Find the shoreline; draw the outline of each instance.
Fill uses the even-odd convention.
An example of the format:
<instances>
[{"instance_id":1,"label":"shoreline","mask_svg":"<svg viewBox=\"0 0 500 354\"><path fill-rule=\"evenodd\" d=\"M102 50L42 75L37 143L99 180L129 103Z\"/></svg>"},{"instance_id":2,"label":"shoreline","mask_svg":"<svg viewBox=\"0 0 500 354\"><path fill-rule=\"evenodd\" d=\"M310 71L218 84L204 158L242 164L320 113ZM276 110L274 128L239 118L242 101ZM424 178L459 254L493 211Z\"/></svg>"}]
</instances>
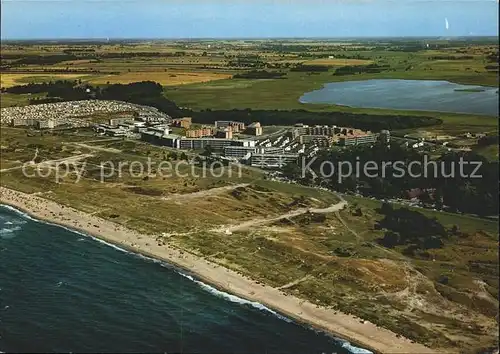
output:
<instances>
[{"instance_id":1,"label":"shoreline","mask_svg":"<svg viewBox=\"0 0 500 354\"><path fill-rule=\"evenodd\" d=\"M368 321L327 308L321 307L310 302L284 293L277 289L254 281L234 271L167 244L162 246L158 245L154 235L144 235L115 223L35 195L27 194L0 186L0 203L13 207L41 221L67 228L101 240L128 251L170 264L191 275L210 286L252 302L257 302L274 311L298 322L310 325L341 339L345 339L352 344L374 352L391 353L431 353L436 352L420 344L415 343L386 329L379 327Z\"/></svg>"}]
</instances>

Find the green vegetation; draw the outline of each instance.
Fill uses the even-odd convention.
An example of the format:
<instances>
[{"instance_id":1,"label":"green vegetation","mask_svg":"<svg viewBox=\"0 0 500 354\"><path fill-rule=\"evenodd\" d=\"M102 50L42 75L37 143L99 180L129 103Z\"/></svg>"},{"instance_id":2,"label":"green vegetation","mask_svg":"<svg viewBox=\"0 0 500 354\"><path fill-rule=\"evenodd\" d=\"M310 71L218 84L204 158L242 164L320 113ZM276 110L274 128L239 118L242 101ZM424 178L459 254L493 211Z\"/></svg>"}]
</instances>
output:
<instances>
[{"instance_id":1,"label":"green vegetation","mask_svg":"<svg viewBox=\"0 0 500 354\"><path fill-rule=\"evenodd\" d=\"M259 172L245 169L241 178L232 177L212 178L133 176L125 169L121 178L113 177L100 181L100 161L146 161L150 157L155 163L189 158L168 150L135 141L115 139L81 145L77 143L96 139L83 130L69 130L42 134L14 128L3 128L0 140L2 148L2 168L14 167L33 158L35 148L39 148L40 161L89 153L94 156L81 162L84 172L79 183L75 174L68 175L58 182L50 178L25 178L19 168L1 172L2 185L31 193L39 192L46 198L92 213L156 237L152 242L174 245L271 285L283 287L286 292L369 320L415 340L437 348L456 349L467 353L496 342L495 318L498 290L498 231L496 222L468 216L413 208L409 210L384 206L377 200L348 196L349 207L337 213L327 214L308 213L236 231L229 235L224 231L227 226L275 217L300 208L322 208L338 202L336 195L318 189L262 179ZM396 243L385 246L383 240L389 232L397 234ZM186 165L181 168L182 173L194 168L200 174L199 167ZM458 333L461 338L460 343L449 338ZM217 188L232 186L240 186L226 191ZM168 229L168 236L161 236Z\"/></svg>"},{"instance_id":2,"label":"green vegetation","mask_svg":"<svg viewBox=\"0 0 500 354\"><path fill-rule=\"evenodd\" d=\"M394 143L388 147L384 144L377 144L373 146L357 146L340 150L321 151L314 159L305 159L309 169L305 171L297 165L290 165L282 171L286 177L307 185L316 185L342 192L352 193L356 192L364 195L381 199L390 198L417 198L422 204L441 210L446 206L449 210L486 216L498 215L499 206L497 197L498 162L490 161L472 152L447 152L434 157L411 148L406 148ZM348 162L352 169L350 173L340 163ZM371 169L364 168L365 166L375 166ZM417 194L409 196L411 191Z\"/></svg>"},{"instance_id":3,"label":"green vegetation","mask_svg":"<svg viewBox=\"0 0 500 354\"><path fill-rule=\"evenodd\" d=\"M282 288L284 292L363 318L439 350L473 353L498 342L498 226L495 220L441 211L384 204L374 199L345 195L349 205L337 213L321 214L305 211L327 207L340 201L337 195L320 189L268 180L257 170L244 168L241 176L195 178L202 173L199 163L179 166L186 177L159 177L155 168L147 175L134 176L135 170L123 169L121 177L111 176L101 181L100 161L127 162L171 162L199 161L192 152L182 153L132 140L96 138L88 129L43 132L1 126L1 185L54 200L153 236L151 242L173 245L268 284ZM207 123L220 118L275 125L264 132L274 132L292 123L335 124L376 130L389 128L399 135L409 134L430 139L443 135L489 158L486 182L453 180L446 186L437 181L380 180L345 183L341 186L348 191L361 186L368 195L394 197L411 188L442 191L421 196L431 204L440 200L463 212L487 215L498 206L496 199L498 124L496 117L432 112L417 112L302 104L298 100L303 93L318 89L328 82L385 78L447 80L458 83L497 86L498 46L496 38L467 40L422 40L308 41L175 41L163 43L66 43L18 42L2 43L2 81L1 106L24 105L49 100L88 99L89 93L98 98L123 100L155 106L174 115L192 115L196 123ZM35 162L92 154L77 165L83 174L70 173L60 179L24 176L19 167L39 151ZM391 146L391 151L375 148L364 157L377 160L399 158L419 160L422 156ZM463 138L465 132L489 133L486 138ZM346 151L337 158L347 159L363 151ZM432 154L438 160L446 150L442 146ZM290 218L291 210L304 209L304 213ZM441 158L455 159L463 154L449 154ZM94 122L107 117L89 117Z\"/></svg>"},{"instance_id":4,"label":"green vegetation","mask_svg":"<svg viewBox=\"0 0 500 354\"><path fill-rule=\"evenodd\" d=\"M281 110L255 110L248 109L244 110L208 110L200 112L190 112L196 122L207 123L212 123L216 120L234 120L244 122L248 124L254 121L258 121L265 126L288 123L290 125L301 123L311 125L330 125L347 126L369 131L377 132L384 129L391 129L391 130L433 126L443 123L440 119L428 117L416 116L403 116L399 115L383 116L368 114L354 114L346 112L312 112L304 110L293 110L289 111Z\"/></svg>"},{"instance_id":5,"label":"green vegetation","mask_svg":"<svg viewBox=\"0 0 500 354\"><path fill-rule=\"evenodd\" d=\"M212 82L165 89L165 95L182 107L188 107L197 110L232 110L236 109L269 110L291 110L295 109L306 110L310 112L339 112L379 116L381 120L396 116L421 116L437 118L443 121L443 125L439 125L425 129L438 133L442 131L451 131L455 133L461 133L469 131L486 131L498 128L497 118L480 115L472 115L436 112L407 111L382 109L356 108L341 106L314 104L303 104L298 101L304 93L321 88L324 84L341 80L347 80L351 78L344 76L338 77L328 73L320 73L316 75L309 75L305 73L288 73L285 79L275 80L244 80L240 79L222 80ZM387 74L360 74L355 76L356 80L380 78L413 78L408 76L393 73Z\"/></svg>"},{"instance_id":6,"label":"green vegetation","mask_svg":"<svg viewBox=\"0 0 500 354\"><path fill-rule=\"evenodd\" d=\"M124 84L143 81L158 81L164 86L167 99L174 101L180 107L185 107L198 111L210 109L224 111L235 109L272 110L287 110L302 109L312 112L340 112L381 116L381 120L389 116L426 116L440 119L445 123L422 129L432 134L497 131L496 118L476 115L352 108L328 105L302 104L297 101L303 93L321 88L324 84L337 81L391 78L445 80L458 83L497 86L497 72L488 68L498 63L498 44L487 38L473 38L469 40L416 40L314 41L204 41L148 43L119 41L107 44L88 42L77 43L9 42L2 43L2 88L6 77L7 87L21 83L63 79L63 75L73 75L84 83L102 85L117 83ZM27 104L29 97L21 99L2 92L1 97L2 106ZM381 67L382 72L339 75L333 73L348 72L350 68L361 68L365 71ZM233 76L237 78L224 79Z\"/></svg>"},{"instance_id":7,"label":"green vegetation","mask_svg":"<svg viewBox=\"0 0 500 354\"><path fill-rule=\"evenodd\" d=\"M263 70L262 71L254 70L246 73L238 74L234 75L233 78L238 79L276 79L281 78L286 74L279 72L271 72Z\"/></svg>"},{"instance_id":8,"label":"green vegetation","mask_svg":"<svg viewBox=\"0 0 500 354\"><path fill-rule=\"evenodd\" d=\"M456 225L463 231L469 233L473 233L479 230L483 230L488 233L493 235L498 234L499 229L498 224L496 221L465 214L459 214L441 211L437 212L432 210L413 207L408 207L408 209L418 212L430 218L437 218L440 223L445 227L449 229ZM363 209L381 210L383 202L373 199L369 199L364 197L351 195L345 195L344 198L351 204L356 205ZM399 204L391 204L391 207L395 209L401 207Z\"/></svg>"},{"instance_id":9,"label":"green vegetation","mask_svg":"<svg viewBox=\"0 0 500 354\"><path fill-rule=\"evenodd\" d=\"M345 75L353 75L365 73L379 73L387 70L390 68L389 65L384 65L370 64L368 65L363 65L347 66L341 67L335 70L334 75L340 76Z\"/></svg>"}]
</instances>

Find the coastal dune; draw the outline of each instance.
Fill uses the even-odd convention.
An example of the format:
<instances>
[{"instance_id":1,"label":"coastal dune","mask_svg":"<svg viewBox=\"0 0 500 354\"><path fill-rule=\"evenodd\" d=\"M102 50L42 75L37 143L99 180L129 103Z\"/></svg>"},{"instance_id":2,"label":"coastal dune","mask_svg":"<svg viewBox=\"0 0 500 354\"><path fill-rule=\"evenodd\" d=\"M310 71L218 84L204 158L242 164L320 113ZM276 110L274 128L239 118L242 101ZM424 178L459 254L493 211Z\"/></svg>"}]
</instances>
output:
<instances>
[{"instance_id":1,"label":"coastal dune","mask_svg":"<svg viewBox=\"0 0 500 354\"><path fill-rule=\"evenodd\" d=\"M435 353L431 349L400 336L389 330L381 328L370 322L328 308L320 307L312 303L285 293L278 289L258 283L235 272L192 254L169 245L158 245L155 239L155 235L144 235L115 223L97 217L38 196L0 187L0 202L21 210L39 219L73 229L87 234L134 252L167 262L185 270L194 275L199 279L220 289L236 295L245 299L258 302L291 318L306 323L340 337L360 346L376 352L389 353Z\"/></svg>"}]
</instances>

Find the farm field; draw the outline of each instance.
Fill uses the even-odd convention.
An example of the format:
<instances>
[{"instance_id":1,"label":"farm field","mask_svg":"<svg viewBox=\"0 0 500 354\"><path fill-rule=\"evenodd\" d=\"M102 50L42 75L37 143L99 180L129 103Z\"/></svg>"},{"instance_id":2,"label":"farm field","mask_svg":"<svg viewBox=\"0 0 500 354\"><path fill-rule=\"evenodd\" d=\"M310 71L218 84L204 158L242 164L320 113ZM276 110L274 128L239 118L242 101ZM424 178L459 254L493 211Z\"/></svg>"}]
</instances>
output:
<instances>
[{"instance_id":1,"label":"farm field","mask_svg":"<svg viewBox=\"0 0 500 354\"><path fill-rule=\"evenodd\" d=\"M2 73L0 76L0 80L1 84L0 87L4 88L31 83L38 83L54 81L59 80L70 80L81 79L83 80L90 76L83 74L48 74L26 73Z\"/></svg>"},{"instance_id":2,"label":"farm field","mask_svg":"<svg viewBox=\"0 0 500 354\"><path fill-rule=\"evenodd\" d=\"M58 44L2 42L3 66L1 70L2 88L6 88L30 82L46 82L61 79L80 80L85 84L100 86L117 83L124 84L147 80L156 81L165 87L165 96L179 106L198 111L209 109L216 110L251 109L268 110L290 110L299 109L314 112L332 112L377 115L381 117L399 115L436 117L443 121L442 125L417 129L417 133L431 135L454 135L469 132L497 132L498 128L496 117L466 114L362 108L320 104L302 104L298 100L304 93L319 89L329 82L378 79L447 80L455 83L494 86L498 85L498 47L492 39L485 38L472 41L429 39L425 45L420 41L395 40L388 42L381 41L259 40L248 41L234 40L122 42L114 43L62 43ZM1 107L28 104L32 96L1 93L0 100ZM336 69L350 67L362 68L371 65L383 68L378 72L361 72L354 74L336 75ZM282 78L231 78L236 75L253 71L264 71L281 74ZM308 67L325 69L318 71L308 71ZM305 69L297 70L302 65Z\"/></svg>"},{"instance_id":3,"label":"farm field","mask_svg":"<svg viewBox=\"0 0 500 354\"><path fill-rule=\"evenodd\" d=\"M326 59L316 59L304 62L304 65L311 65L334 66L338 66L359 65L363 65L372 64L373 62L372 60L352 59L341 59L330 58Z\"/></svg>"},{"instance_id":4,"label":"farm field","mask_svg":"<svg viewBox=\"0 0 500 354\"><path fill-rule=\"evenodd\" d=\"M205 82L232 78L230 74L225 74L202 72L188 72L166 71L162 72L145 72L123 73L116 75L106 75L88 80L89 83L100 85L110 83L126 84L143 81L154 81L166 86L173 86L182 85Z\"/></svg>"}]
</instances>

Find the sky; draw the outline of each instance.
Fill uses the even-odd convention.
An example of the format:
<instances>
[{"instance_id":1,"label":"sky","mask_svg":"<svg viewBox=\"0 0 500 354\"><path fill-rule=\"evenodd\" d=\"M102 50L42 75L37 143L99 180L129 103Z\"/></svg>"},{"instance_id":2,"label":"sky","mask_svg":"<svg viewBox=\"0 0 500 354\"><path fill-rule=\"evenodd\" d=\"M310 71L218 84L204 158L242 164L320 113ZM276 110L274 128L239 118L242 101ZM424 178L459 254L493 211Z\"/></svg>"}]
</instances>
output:
<instances>
[{"instance_id":1,"label":"sky","mask_svg":"<svg viewBox=\"0 0 500 354\"><path fill-rule=\"evenodd\" d=\"M124 0L1 0L1 39L119 38L222 38L351 37L452 36L498 36L498 0Z\"/></svg>"}]
</instances>

